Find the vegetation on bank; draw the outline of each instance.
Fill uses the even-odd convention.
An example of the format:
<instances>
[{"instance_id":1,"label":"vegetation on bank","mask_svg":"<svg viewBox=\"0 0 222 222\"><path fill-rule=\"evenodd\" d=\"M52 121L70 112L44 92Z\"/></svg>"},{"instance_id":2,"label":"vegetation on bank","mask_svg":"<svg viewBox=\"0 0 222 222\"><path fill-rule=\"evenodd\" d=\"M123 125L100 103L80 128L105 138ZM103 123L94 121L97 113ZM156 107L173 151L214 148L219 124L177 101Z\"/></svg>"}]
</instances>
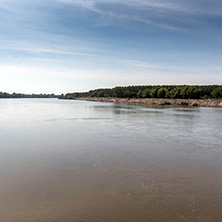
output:
<instances>
[{"instance_id":1,"label":"vegetation on bank","mask_svg":"<svg viewBox=\"0 0 222 222\"><path fill-rule=\"evenodd\" d=\"M60 99L75 99L81 97L105 97L128 98L157 98L180 99L222 99L222 85L207 85L203 86L193 85L155 85L153 86L149 85L146 86L137 86L117 87L111 88L90 90L89 92L84 92L78 93L78 92L63 94L58 97Z\"/></svg>"},{"instance_id":2,"label":"vegetation on bank","mask_svg":"<svg viewBox=\"0 0 222 222\"><path fill-rule=\"evenodd\" d=\"M168 101L163 101L165 102L162 102L158 105L170 105L172 104Z\"/></svg>"},{"instance_id":3,"label":"vegetation on bank","mask_svg":"<svg viewBox=\"0 0 222 222\"><path fill-rule=\"evenodd\" d=\"M55 98L59 97L53 94L28 94L16 93L12 93L12 94L4 92L0 92L0 98Z\"/></svg>"}]
</instances>

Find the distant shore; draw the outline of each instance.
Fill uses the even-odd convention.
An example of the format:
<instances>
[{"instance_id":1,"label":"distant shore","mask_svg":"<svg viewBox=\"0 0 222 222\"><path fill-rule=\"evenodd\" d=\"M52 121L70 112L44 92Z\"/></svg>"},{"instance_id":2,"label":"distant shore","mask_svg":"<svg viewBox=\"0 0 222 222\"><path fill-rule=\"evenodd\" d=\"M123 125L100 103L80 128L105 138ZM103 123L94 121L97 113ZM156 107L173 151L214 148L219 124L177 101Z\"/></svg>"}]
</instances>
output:
<instances>
[{"instance_id":1,"label":"distant shore","mask_svg":"<svg viewBox=\"0 0 222 222\"><path fill-rule=\"evenodd\" d=\"M215 100L209 99L169 99L149 98L143 98L145 99L137 98L115 98L97 97L81 97L75 99L80 100L92 101L105 102L124 103L136 104L155 105L167 105L180 106L193 107L197 106L202 107L221 107L222 109L222 99Z\"/></svg>"}]
</instances>

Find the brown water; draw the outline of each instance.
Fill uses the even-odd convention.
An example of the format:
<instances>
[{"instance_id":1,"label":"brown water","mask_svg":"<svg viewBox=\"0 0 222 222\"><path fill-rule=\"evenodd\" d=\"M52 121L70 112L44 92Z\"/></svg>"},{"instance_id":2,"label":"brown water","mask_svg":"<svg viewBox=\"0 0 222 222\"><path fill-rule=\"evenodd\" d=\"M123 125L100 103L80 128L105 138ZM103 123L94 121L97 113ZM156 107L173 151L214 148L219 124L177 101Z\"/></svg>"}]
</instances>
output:
<instances>
[{"instance_id":1,"label":"brown water","mask_svg":"<svg viewBox=\"0 0 222 222\"><path fill-rule=\"evenodd\" d=\"M55 222L59 221L88 222L170 222L222 222L222 109L218 108L149 108L122 104L76 101L65 101L53 99L25 99L11 100L0 100L0 222L35 222L40 221Z\"/></svg>"}]
</instances>

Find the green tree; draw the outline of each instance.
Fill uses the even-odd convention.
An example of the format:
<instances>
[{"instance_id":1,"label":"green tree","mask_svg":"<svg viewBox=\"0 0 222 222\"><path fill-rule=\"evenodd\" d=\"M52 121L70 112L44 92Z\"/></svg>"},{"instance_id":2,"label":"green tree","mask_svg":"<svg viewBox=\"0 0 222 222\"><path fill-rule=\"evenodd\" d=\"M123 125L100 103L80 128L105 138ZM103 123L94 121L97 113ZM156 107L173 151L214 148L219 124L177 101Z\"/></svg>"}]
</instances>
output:
<instances>
[{"instance_id":1,"label":"green tree","mask_svg":"<svg viewBox=\"0 0 222 222\"><path fill-rule=\"evenodd\" d=\"M137 98L142 98L142 91L140 89L139 92L137 94Z\"/></svg>"},{"instance_id":2,"label":"green tree","mask_svg":"<svg viewBox=\"0 0 222 222\"><path fill-rule=\"evenodd\" d=\"M113 96L119 98L117 97L122 98L124 94L123 91L123 87L115 87L113 90Z\"/></svg>"},{"instance_id":3,"label":"green tree","mask_svg":"<svg viewBox=\"0 0 222 222\"><path fill-rule=\"evenodd\" d=\"M218 87L212 91L211 95L212 97L217 99L222 98L222 87Z\"/></svg>"},{"instance_id":4,"label":"green tree","mask_svg":"<svg viewBox=\"0 0 222 222\"><path fill-rule=\"evenodd\" d=\"M157 93L159 88L153 88L150 93L150 96L153 98L157 98Z\"/></svg>"},{"instance_id":5,"label":"green tree","mask_svg":"<svg viewBox=\"0 0 222 222\"><path fill-rule=\"evenodd\" d=\"M142 97L145 98L150 98L151 97L150 92L151 94L151 90L148 88L147 88L143 90L142 93Z\"/></svg>"},{"instance_id":6,"label":"green tree","mask_svg":"<svg viewBox=\"0 0 222 222\"><path fill-rule=\"evenodd\" d=\"M157 92L157 97L160 98L165 98L167 91L168 90L164 88L160 88Z\"/></svg>"}]
</instances>

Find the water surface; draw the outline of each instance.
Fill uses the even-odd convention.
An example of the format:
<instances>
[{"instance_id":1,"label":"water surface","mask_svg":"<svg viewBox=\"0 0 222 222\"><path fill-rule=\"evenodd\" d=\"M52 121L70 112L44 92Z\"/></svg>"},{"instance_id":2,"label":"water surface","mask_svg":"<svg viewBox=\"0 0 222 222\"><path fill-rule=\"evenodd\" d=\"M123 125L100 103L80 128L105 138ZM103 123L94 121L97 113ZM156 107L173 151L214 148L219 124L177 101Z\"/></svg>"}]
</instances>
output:
<instances>
[{"instance_id":1,"label":"water surface","mask_svg":"<svg viewBox=\"0 0 222 222\"><path fill-rule=\"evenodd\" d=\"M173 108L143 107L124 104L48 99L0 99L0 220L6 222L32 222L41 221L54 222L58 221L91 222L131 222L161 222L165 221L186 222L194 221L209 222L222 222L222 108Z\"/></svg>"}]
</instances>

